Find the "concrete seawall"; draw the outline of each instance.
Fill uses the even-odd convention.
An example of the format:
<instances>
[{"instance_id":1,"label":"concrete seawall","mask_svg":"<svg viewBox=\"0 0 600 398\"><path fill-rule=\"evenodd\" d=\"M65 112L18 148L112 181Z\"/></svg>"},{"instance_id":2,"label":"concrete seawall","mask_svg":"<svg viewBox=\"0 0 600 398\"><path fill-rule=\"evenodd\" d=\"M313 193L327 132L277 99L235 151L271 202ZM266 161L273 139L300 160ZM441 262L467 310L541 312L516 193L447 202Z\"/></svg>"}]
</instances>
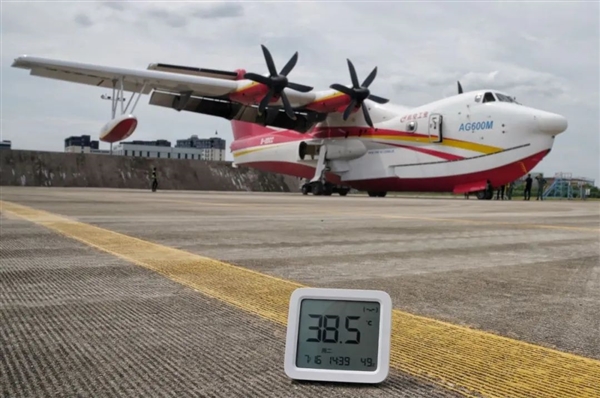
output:
<instances>
[{"instance_id":1,"label":"concrete seawall","mask_svg":"<svg viewBox=\"0 0 600 398\"><path fill-rule=\"evenodd\" d=\"M9 186L97 187L147 189L151 186L150 174L153 167L157 167L159 189L229 191L251 191L294 192L298 191L299 181L295 178L244 167L233 168L230 162L212 162L196 160L130 157L100 154L84 154L15 150L1 150L0 155L0 185Z\"/></svg>"}]
</instances>

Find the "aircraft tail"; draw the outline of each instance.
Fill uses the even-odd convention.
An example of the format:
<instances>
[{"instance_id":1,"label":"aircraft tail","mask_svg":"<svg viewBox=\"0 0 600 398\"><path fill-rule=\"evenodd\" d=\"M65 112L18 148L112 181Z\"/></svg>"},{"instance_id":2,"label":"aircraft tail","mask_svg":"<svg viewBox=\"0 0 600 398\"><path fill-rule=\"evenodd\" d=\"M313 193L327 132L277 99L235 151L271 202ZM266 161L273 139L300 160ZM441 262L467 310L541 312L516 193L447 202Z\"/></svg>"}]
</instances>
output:
<instances>
[{"instance_id":1,"label":"aircraft tail","mask_svg":"<svg viewBox=\"0 0 600 398\"><path fill-rule=\"evenodd\" d=\"M275 132L277 130L257 124L243 121L236 120L232 120L231 123L234 140L239 140L247 138L254 136L257 136Z\"/></svg>"}]
</instances>

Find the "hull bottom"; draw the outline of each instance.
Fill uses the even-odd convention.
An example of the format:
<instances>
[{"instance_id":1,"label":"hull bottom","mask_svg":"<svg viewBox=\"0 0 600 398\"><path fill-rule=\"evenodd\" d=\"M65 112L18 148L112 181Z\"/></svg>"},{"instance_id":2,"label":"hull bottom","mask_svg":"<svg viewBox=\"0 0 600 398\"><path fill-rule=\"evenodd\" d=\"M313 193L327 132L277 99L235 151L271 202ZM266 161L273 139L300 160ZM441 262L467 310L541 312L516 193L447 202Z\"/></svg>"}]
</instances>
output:
<instances>
[{"instance_id":1,"label":"hull bottom","mask_svg":"<svg viewBox=\"0 0 600 398\"><path fill-rule=\"evenodd\" d=\"M468 185L478 186L485 183L488 178L494 188L512 182L526 174L536 166L551 150L547 149L518 161L492 169L459 175L423 178L409 178L389 177L364 180L341 181L338 175L327 174L327 180L333 183L342 183L355 189L363 191L412 192L454 192L457 187ZM250 167L265 171L295 176L301 178L312 178L315 172L313 167L296 163L288 162L265 161L263 162L252 162L240 164L240 166Z\"/></svg>"}]
</instances>

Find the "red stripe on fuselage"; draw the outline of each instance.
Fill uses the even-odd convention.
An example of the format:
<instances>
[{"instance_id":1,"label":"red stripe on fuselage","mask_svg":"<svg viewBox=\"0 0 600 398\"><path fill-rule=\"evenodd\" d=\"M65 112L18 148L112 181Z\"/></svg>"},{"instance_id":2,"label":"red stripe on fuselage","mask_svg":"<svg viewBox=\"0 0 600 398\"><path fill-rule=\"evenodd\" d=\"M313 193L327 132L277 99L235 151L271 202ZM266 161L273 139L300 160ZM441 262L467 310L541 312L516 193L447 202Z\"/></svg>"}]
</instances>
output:
<instances>
[{"instance_id":1,"label":"red stripe on fuselage","mask_svg":"<svg viewBox=\"0 0 600 398\"><path fill-rule=\"evenodd\" d=\"M298 141L305 139L309 139L312 137L290 130L286 130L278 131L274 130L258 135L252 135L250 134L240 139L237 139L233 141L230 147L231 151L234 151L267 145Z\"/></svg>"},{"instance_id":2,"label":"red stripe on fuselage","mask_svg":"<svg viewBox=\"0 0 600 398\"><path fill-rule=\"evenodd\" d=\"M231 150L247 149L256 146L264 145L262 138L273 137L272 143L285 143L299 140L333 138L348 138L352 137L357 138L373 138L371 139L386 137L417 137L426 139L430 136L393 130L376 129L377 131L369 131L369 128L348 127L340 128L323 128L305 133L300 133L293 130L273 130L253 123L237 121L232 121L235 139L231 145Z\"/></svg>"},{"instance_id":3,"label":"red stripe on fuselage","mask_svg":"<svg viewBox=\"0 0 600 398\"><path fill-rule=\"evenodd\" d=\"M326 132L322 130L317 132L304 134L291 130L271 130L261 126L246 122L232 121L234 128L234 135L235 139L229 148L234 151L267 145L284 143L298 141L305 139L320 138L344 138L346 133L332 130ZM443 152L424 148L417 146L394 144L383 142L379 142L382 144L408 149L438 157L450 161L464 159L464 157ZM361 138L376 138L386 136L415 136L415 134L389 130L385 130L384 132L375 134L364 134L360 135ZM355 135L353 137L359 137L359 130L355 129L348 132ZM242 129L248 129L244 134L237 132ZM417 136L428 138L428 136L418 135Z\"/></svg>"},{"instance_id":4,"label":"red stripe on fuselage","mask_svg":"<svg viewBox=\"0 0 600 398\"><path fill-rule=\"evenodd\" d=\"M403 131L386 129L373 129L369 127L328 127L326 128L319 128L306 133L300 133L293 130L279 130L265 131L265 134L271 134L284 136L289 138L285 142L293 141L295 139L311 139L355 138L383 139L389 137L394 138L399 137L422 138L426 140L425 143L429 143L429 136L425 134L407 132ZM452 141L457 142L470 142L453 138ZM248 122L238 122L236 123L253 124ZM257 125L259 127L267 130L267 128Z\"/></svg>"},{"instance_id":5,"label":"red stripe on fuselage","mask_svg":"<svg viewBox=\"0 0 600 398\"><path fill-rule=\"evenodd\" d=\"M532 169L549 153L548 149L512 163L489 170L451 176L427 178L412 178L408 179L396 177L392 177L364 180L344 181L343 184L359 190L368 191L392 191L400 192L404 191L423 192L452 192L455 187L466 184L476 184L489 179L494 187L504 185L516 180ZM243 165L262 170L305 178L313 178L315 168L300 164L283 162L250 162ZM329 181L336 183L340 183L338 179ZM525 171L521 168L523 163Z\"/></svg>"},{"instance_id":6,"label":"red stripe on fuselage","mask_svg":"<svg viewBox=\"0 0 600 398\"><path fill-rule=\"evenodd\" d=\"M231 121L232 130L234 141L264 135L273 134L279 131L268 127L264 126L254 123L236 120Z\"/></svg>"}]
</instances>

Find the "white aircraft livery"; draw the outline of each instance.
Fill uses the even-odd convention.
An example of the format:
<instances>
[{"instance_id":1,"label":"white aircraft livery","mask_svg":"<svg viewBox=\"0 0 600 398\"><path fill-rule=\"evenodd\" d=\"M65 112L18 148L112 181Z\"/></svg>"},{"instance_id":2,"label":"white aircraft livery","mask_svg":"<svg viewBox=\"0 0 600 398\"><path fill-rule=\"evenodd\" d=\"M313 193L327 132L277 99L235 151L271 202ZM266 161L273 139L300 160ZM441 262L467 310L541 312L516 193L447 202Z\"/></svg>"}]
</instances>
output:
<instances>
[{"instance_id":1,"label":"white aircraft livery","mask_svg":"<svg viewBox=\"0 0 600 398\"><path fill-rule=\"evenodd\" d=\"M563 116L522 105L507 93L489 89L464 92L458 81L458 94L413 108L391 105L387 99L370 93L369 87L377 75L377 67L360 83L352 62L347 60L352 85L332 84L329 89L316 91L311 87L289 81L288 76L298 60L297 51L279 73L268 49L262 46L269 74L257 74L240 69L229 71L156 63L137 70L26 56L17 57L11 66L29 70L31 75L112 89L112 119L100 130L100 140L113 143L128 138L137 127L137 118L132 114L142 94L150 95L150 104L185 111L221 117L231 121L234 139L230 147L235 164L307 179L302 192L318 195L345 194L352 188L368 192L370 196L384 196L391 191L474 193L481 199L489 199L488 183L494 188L510 183L528 173L551 151L556 136L567 129L567 120ZM124 91L134 93L125 106Z\"/></svg>"}]
</instances>

